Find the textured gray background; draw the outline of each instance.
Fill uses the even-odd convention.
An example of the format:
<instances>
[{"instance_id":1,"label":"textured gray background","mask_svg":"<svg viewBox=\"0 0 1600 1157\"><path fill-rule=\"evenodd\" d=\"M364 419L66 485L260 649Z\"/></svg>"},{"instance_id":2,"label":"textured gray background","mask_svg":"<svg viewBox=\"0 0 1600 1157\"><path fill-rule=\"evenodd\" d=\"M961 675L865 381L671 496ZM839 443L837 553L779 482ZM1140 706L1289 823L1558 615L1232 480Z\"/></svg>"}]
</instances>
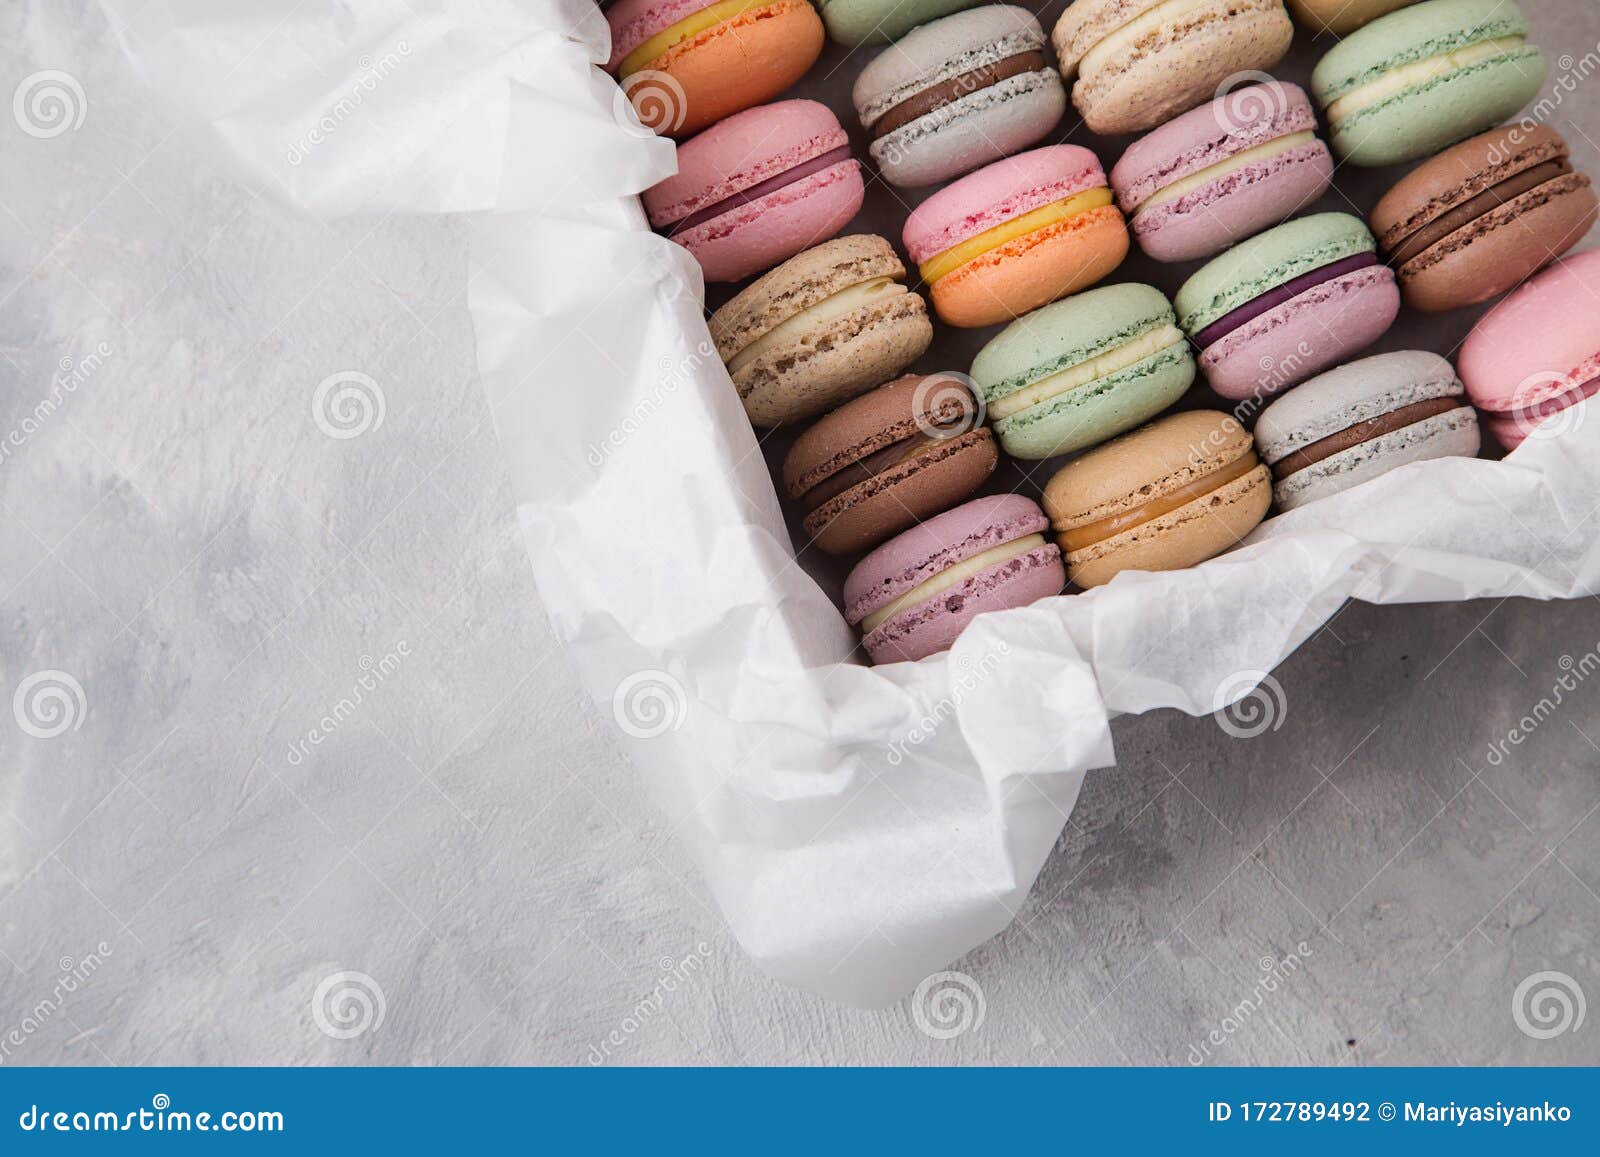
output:
<instances>
[{"instance_id":1,"label":"textured gray background","mask_svg":"<svg viewBox=\"0 0 1600 1157\"><path fill-rule=\"evenodd\" d=\"M765 979L741 958L619 752L610 714L586 702L538 607L474 361L462 235L448 223L366 219L326 225L296 217L242 187L153 108L120 61L98 9L0 7L0 80L6 94L36 69L68 70L87 94L85 123L53 139L31 138L0 112L0 435L23 433L0 459L0 689L6 702L29 675L62 670L84 688L72 730L40 739L0 710L0 1063L902 1062L1190 1063L1204 1048L1219 1063L1600 1062L1600 1023L1537 1040L1517 1028L1512 995L1525 976L1551 969L1600 999L1600 670L1496 766L1488 747L1600 644L1595 601L1346 609L1278 672L1287 705L1279 729L1246 741L1172 712L1117 722L1118 768L1096 774L1016 925L957 965L983 991L984 1019L949 1041L920 1032L910 1003L872 1013L836 1008ZM344 369L371 375L387 403L383 423L352 439L328 438L311 416L316 384ZM322 1031L314 1007L319 984L340 971L364 972L382 993L383 1019L348 1037ZM1593 5L1526 0L1547 45L1581 55L1600 38ZM375 662L408 651L305 759L287 753ZM1561 111L1581 165L1596 168L1594 97L1582 88ZM56 376L87 364L100 341L110 351L36 428L28 419ZM1293 974L1235 1022L1272 963L1294 953Z\"/></svg>"}]
</instances>

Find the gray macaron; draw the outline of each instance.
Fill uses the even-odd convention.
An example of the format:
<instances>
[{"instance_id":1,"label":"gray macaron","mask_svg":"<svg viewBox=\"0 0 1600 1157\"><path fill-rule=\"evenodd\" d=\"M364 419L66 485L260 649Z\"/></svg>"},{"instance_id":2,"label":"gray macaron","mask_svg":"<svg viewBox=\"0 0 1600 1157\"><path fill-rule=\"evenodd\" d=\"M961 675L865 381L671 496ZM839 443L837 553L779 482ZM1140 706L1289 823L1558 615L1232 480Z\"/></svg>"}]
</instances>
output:
<instances>
[{"instance_id":1,"label":"gray macaron","mask_svg":"<svg viewBox=\"0 0 1600 1157\"><path fill-rule=\"evenodd\" d=\"M853 89L853 103L872 140L868 152L887 182L900 187L923 186L943 181L1036 143L1057 126L1067 100L1060 78L1045 56L1045 35L1035 15L1011 5L985 5L919 26L873 59L861 73Z\"/></svg>"},{"instance_id":2,"label":"gray macaron","mask_svg":"<svg viewBox=\"0 0 1600 1157\"><path fill-rule=\"evenodd\" d=\"M1448 360L1424 351L1402 351L1362 359L1321 374L1274 401L1261 414L1254 431L1259 454L1273 470L1275 503L1282 512L1336 494L1405 464L1448 456L1476 456L1481 442L1477 418Z\"/></svg>"}]
</instances>

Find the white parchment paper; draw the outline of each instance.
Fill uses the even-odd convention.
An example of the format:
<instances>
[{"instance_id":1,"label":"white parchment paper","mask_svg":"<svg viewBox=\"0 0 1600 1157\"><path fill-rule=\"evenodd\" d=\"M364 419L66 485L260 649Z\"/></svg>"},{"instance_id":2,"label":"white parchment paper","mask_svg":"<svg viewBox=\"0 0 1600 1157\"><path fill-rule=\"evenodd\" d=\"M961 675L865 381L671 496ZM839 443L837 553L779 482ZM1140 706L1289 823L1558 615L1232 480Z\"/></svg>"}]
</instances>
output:
<instances>
[{"instance_id":1,"label":"white parchment paper","mask_svg":"<svg viewBox=\"0 0 1600 1157\"><path fill-rule=\"evenodd\" d=\"M1164 706L1204 714L1235 698L1241 727L1271 716L1271 689L1254 685L1351 597L1384 604L1516 595L1560 599L1600 591L1595 509L1600 489L1600 426L1590 402L1504 460L1421 463L1263 525L1243 548L1185 573L1124 575L1105 588L978 620L949 654L914 665L866 668L828 593L798 563L761 450L707 336L698 268L684 252L648 231L635 195L673 170L672 146L639 130L604 72L608 31L590 0L349 0L336 6L283 0L103 0L135 68L193 122L207 126L245 177L310 213L465 213L471 225L471 304L483 381L493 405L542 599L597 701L618 720L640 772L695 855L737 938L759 965L782 979L844 1002L875 1006L892 1000L1007 925L1057 839L1088 770L1113 764L1110 717Z\"/></svg>"}]
</instances>

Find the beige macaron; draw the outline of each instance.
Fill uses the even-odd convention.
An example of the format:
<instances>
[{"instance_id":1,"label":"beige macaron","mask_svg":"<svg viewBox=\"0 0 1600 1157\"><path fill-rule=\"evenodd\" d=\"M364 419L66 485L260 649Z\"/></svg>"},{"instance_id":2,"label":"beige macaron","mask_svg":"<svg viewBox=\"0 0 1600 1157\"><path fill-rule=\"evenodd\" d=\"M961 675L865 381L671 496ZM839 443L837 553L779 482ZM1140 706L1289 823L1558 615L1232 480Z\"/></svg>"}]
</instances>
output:
<instances>
[{"instance_id":1,"label":"beige macaron","mask_svg":"<svg viewBox=\"0 0 1600 1157\"><path fill-rule=\"evenodd\" d=\"M1217 96L1222 87L1236 87L1235 78L1271 68L1288 52L1294 28L1281 0L1074 0L1056 24L1052 37L1064 79L1074 81L1071 99L1092 132L1114 135L1146 131Z\"/></svg>"},{"instance_id":2,"label":"beige macaron","mask_svg":"<svg viewBox=\"0 0 1600 1157\"><path fill-rule=\"evenodd\" d=\"M924 300L905 286L906 269L888 241L872 234L841 237L800 253L758 279L712 315L709 325L713 339L754 426L768 427L815 416L891 378L927 350L933 335Z\"/></svg>"},{"instance_id":3,"label":"beige macaron","mask_svg":"<svg viewBox=\"0 0 1600 1157\"><path fill-rule=\"evenodd\" d=\"M1270 470L1257 459L1251 435L1231 416L1214 411L1192 411L1167 416L1082 455L1058 471L1045 487L1043 503L1066 559L1069 580L1084 589L1103 584L1124 570L1173 570L1197 564L1224 551L1248 534L1264 517L1272 500Z\"/></svg>"}]
</instances>

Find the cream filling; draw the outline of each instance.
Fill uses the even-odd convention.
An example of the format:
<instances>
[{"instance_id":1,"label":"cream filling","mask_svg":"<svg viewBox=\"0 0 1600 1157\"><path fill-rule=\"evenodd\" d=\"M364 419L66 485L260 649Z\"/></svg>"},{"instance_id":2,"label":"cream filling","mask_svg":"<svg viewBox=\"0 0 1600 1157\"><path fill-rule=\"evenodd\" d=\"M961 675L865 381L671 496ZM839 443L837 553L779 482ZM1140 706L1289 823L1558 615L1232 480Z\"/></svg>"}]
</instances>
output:
<instances>
[{"instance_id":1,"label":"cream filling","mask_svg":"<svg viewBox=\"0 0 1600 1157\"><path fill-rule=\"evenodd\" d=\"M1135 208L1135 215L1183 197L1207 184L1244 167L1273 157L1316 140L1315 131L1307 130L1272 140L1234 155L1157 190Z\"/></svg>"},{"instance_id":2,"label":"cream filling","mask_svg":"<svg viewBox=\"0 0 1600 1157\"><path fill-rule=\"evenodd\" d=\"M1176 326L1169 324L1145 333L1123 345L1060 371L1011 394L1006 395L987 404L986 411L991 420L997 421L1127 368L1161 351L1185 341L1185 336Z\"/></svg>"},{"instance_id":3,"label":"cream filling","mask_svg":"<svg viewBox=\"0 0 1600 1157\"><path fill-rule=\"evenodd\" d=\"M932 599L981 572L991 567L1021 556L1046 545L1043 534L1035 533L996 546L952 566L911 589L880 610L866 617L861 624L863 634L870 633L887 620L913 606Z\"/></svg>"},{"instance_id":4,"label":"cream filling","mask_svg":"<svg viewBox=\"0 0 1600 1157\"><path fill-rule=\"evenodd\" d=\"M1375 80L1357 88L1329 104L1325 116L1332 123L1386 100L1409 88L1421 85L1488 60L1513 53L1525 44L1525 36L1510 36L1470 45L1447 53L1417 61L1392 70Z\"/></svg>"},{"instance_id":5,"label":"cream filling","mask_svg":"<svg viewBox=\"0 0 1600 1157\"><path fill-rule=\"evenodd\" d=\"M1085 75L1170 20L1214 4L1216 0L1164 0L1164 2L1146 11L1108 35L1084 53L1079 64L1079 73Z\"/></svg>"},{"instance_id":6,"label":"cream filling","mask_svg":"<svg viewBox=\"0 0 1600 1157\"><path fill-rule=\"evenodd\" d=\"M888 275L852 285L827 297L778 324L736 354L726 365L731 376L770 350L798 337L813 326L829 324L842 319L856 310L908 292L907 287Z\"/></svg>"}]
</instances>

